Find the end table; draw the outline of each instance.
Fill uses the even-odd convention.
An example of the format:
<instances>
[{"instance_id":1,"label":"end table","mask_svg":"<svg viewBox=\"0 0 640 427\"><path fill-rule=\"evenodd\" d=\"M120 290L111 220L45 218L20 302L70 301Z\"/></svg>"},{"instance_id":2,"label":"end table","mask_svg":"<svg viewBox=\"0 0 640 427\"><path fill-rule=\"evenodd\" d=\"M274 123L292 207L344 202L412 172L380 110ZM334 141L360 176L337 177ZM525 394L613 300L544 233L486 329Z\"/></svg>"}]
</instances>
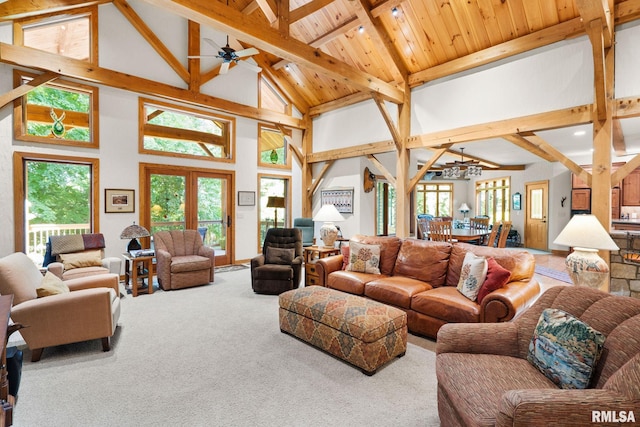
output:
<instances>
[{"instance_id":1,"label":"end table","mask_svg":"<svg viewBox=\"0 0 640 427\"><path fill-rule=\"evenodd\" d=\"M138 279L141 279L143 284L145 277L147 280L148 294L153 294L153 278L152 265L154 256L142 256L134 257L127 253L123 253L123 257L125 261L125 286L128 286L131 282L132 296L137 298L138 292Z\"/></svg>"},{"instance_id":2,"label":"end table","mask_svg":"<svg viewBox=\"0 0 640 427\"><path fill-rule=\"evenodd\" d=\"M339 255L341 250L337 248L318 246L312 246L304 247L305 275L305 286L317 285L319 277L316 271L315 266L316 261L319 259L334 255Z\"/></svg>"}]
</instances>

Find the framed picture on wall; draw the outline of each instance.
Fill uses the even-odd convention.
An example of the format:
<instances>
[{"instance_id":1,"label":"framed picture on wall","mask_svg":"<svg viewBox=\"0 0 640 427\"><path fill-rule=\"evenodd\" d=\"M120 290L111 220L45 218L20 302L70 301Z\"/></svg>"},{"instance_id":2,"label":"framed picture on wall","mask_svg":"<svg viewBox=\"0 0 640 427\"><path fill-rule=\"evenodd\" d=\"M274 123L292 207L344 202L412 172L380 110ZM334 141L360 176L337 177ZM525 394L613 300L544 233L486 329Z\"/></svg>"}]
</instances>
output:
<instances>
[{"instance_id":1,"label":"framed picture on wall","mask_svg":"<svg viewBox=\"0 0 640 427\"><path fill-rule=\"evenodd\" d=\"M513 210L521 210L521 195L518 191L518 193L513 194L512 198L512 202Z\"/></svg>"},{"instance_id":2,"label":"framed picture on wall","mask_svg":"<svg viewBox=\"0 0 640 427\"><path fill-rule=\"evenodd\" d=\"M131 189L105 189L105 213L131 213L135 212L135 190Z\"/></svg>"},{"instance_id":3,"label":"framed picture on wall","mask_svg":"<svg viewBox=\"0 0 640 427\"><path fill-rule=\"evenodd\" d=\"M238 206L254 206L255 204L255 192L251 191L238 191Z\"/></svg>"},{"instance_id":4,"label":"framed picture on wall","mask_svg":"<svg viewBox=\"0 0 640 427\"><path fill-rule=\"evenodd\" d=\"M341 213L346 213L353 214L353 202L354 188L349 188L347 189L327 189L321 191L321 205L329 204L333 204L337 209Z\"/></svg>"}]
</instances>

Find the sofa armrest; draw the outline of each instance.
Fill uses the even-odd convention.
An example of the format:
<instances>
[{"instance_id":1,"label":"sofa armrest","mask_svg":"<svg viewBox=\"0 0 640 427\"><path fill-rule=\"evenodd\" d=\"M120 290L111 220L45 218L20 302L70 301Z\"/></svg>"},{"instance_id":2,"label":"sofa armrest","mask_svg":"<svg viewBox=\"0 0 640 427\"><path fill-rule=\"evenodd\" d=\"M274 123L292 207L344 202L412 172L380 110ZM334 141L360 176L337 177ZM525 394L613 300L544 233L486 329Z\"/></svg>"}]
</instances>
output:
<instances>
[{"instance_id":1,"label":"sofa armrest","mask_svg":"<svg viewBox=\"0 0 640 427\"><path fill-rule=\"evenodd\" d=\"M102 260L102 265L103 267L108 269L110 273L119 275L120 276L122 272L121 269L122 262L120 258L118 257L107 257Z\"/></svg>"},{"instance_id":2,"label":"sofa armrest","mask_svg":"<svg viewBox=\"0 0 640 427\"><path fill-rule=\"evenodd\" d=\"M341 269L343 262L343 255L336 255L318 259L316 262L316 272L318 275L318 285L326 287L328 282L328 275L333 272Z\"/></svg>"},{"instance_id":3,"label":"sofa armrest","mask_svg":"<svg viewBox=\"0 0 640 427\"><path fill-rule=\"evenodd\" d=\"M260 254L251 259L251 268L252 270L257 267L263 266L265 263L265 256L262 254Z\"/></svg>"},{"instance_id":4,"label":"sofa armrest","mask_svg":"<svg viewBox=\"0 0 640 427\"><path fill-rule=\"evenodd\" d=\"M119 276L120 275L108 273L110 274L100 274L81 277L64 281L64 282L72 292L85 289L102 288L108 288L113 289L116 293L116 295L120 295Z\"/></svg>"},{"instance_id":5,"label":"sofa armrest","mask_svg":"<svg viewBox=\"0 0 640 427\"><path fill-rule=\"evenodd\" d=\"M505 323L449 323L442 326L437 333L436 354L449 353L492 354L518 357L518 330L517 325L511 322Z\"/></svg>"},{"instance_id":6,"label":"sofa armrest","mask_svg":"<svg viewBox=\"0 0 640 427\"><path fill-rule=\"evenodd\" d=\"M535 302L540 293L540 287L538 282L534 278L527 281L514 281L509 283L502 288L496 290L487 295L482 301L481 306L480 321L487 323L505 322L517 317Z\"/></svg>"},{"instance_id":7,"label":"sofa armrest","mask_svg":"<svg viewBox=\"0 0 640 427\"><path fill-rule=\"evenodd\" d=\"M601 417L601 411L614 411L619 418L624 410L625 418L630 411L635 411L634 416L638 416L637 401L629 400L623 395L610 390L602 389L569 390L553 389L527 389L525 390L510 390L503 395L498 405L496 416L496 426L513 426L517 425L536 426L549 426L552 419L555 425L571 426L602 425L605 421L600 419L594 423L593 417Z\"/></svg>"},{"instance_id":8,"label":"sofa armrest","mask_svg":"<svg viewBox=\"0 0 640 427\"><path fill-rule=\"evenodd\" d=\"M47 270L51 272L61 279L63 278L64 267L63 263L59 262L52 262L47 266Z\"/></svg>"}]
</instances>

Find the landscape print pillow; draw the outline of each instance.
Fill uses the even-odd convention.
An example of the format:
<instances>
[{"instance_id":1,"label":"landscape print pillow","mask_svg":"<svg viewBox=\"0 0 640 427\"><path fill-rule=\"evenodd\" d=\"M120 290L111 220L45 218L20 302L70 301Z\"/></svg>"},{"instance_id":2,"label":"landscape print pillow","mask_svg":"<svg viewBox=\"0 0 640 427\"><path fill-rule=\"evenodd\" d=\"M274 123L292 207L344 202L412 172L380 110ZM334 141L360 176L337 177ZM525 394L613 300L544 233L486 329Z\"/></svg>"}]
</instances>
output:
<instances>
[{"instance_id":1,"label":"landscape print pillow","mask_svg":"<svg viewBox=\"0 0 640 427\"><path fill-rule=\"evenodd\" d=\"M569 313L556 309L545 309L541 314L529 347L529 353L527 359L552 381L563 389L583 389L588 387L605 342L605 336Z\"/></svg>"}]
</instances>

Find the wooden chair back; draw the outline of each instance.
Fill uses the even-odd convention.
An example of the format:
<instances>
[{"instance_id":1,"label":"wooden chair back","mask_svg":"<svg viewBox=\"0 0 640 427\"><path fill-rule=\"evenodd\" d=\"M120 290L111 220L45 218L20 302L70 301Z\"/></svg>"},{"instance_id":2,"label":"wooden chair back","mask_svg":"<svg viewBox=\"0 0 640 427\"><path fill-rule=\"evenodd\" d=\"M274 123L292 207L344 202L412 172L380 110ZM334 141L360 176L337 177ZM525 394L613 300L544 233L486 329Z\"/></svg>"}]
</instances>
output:
<instances>
[{"instance_id":1,"label":"wooden chair back","mask_svg":"<svg viewBox=\"0 0 640 427\"><path fill-rule=\"evenodd\" d=\"M487 241L487 246L491 247L495 246L497 234L501 224L501 221L497 221L493 223L490 234Z\"/></svg>"},{"instance_id":2,"label":"wooden chair back","mask_svg":"<svg viewBox=\"0 0 640 427\"><path fill-rule=\"evenodd\" d=\"M506 241L508 237L508 235L512 225L512 221L504 221L502 222L502 226L500 229L500 233L498 239L498 243L497 247L502 248L506 247Z\"/></svg>"},{"instance_id":3,"label":"wooden chair back","mask_svg":"<svg viewBox=\"0 0 640 427\"><path fill-rule=\"evenodd\" d=\"M427 240L429 237L428 238L429 230L429 222L432 221L428 218L423 218L419 217L417 220L418 230L417 234L419 239Z\"/></svg>"},{"instance_id":4,"label":"wooden chair back","mask_svg":"<svg viewBox=\"0 0 640 427\"><path fill-rule=\"evenodd\" d=\"M470 227L471 229L484 230L488 230L489 228L489 218L470 218Z\"/></svg>"},{"instance_id":5,"label":"wooden chair back","mask_svg":"<svg viewBox=\"0 0 640 427\"><path fill-rule=\"evenodd\" d=\"M429 238L433 241L452 242L452 221L429 221Z\"/></svg>"}]
</instances>

